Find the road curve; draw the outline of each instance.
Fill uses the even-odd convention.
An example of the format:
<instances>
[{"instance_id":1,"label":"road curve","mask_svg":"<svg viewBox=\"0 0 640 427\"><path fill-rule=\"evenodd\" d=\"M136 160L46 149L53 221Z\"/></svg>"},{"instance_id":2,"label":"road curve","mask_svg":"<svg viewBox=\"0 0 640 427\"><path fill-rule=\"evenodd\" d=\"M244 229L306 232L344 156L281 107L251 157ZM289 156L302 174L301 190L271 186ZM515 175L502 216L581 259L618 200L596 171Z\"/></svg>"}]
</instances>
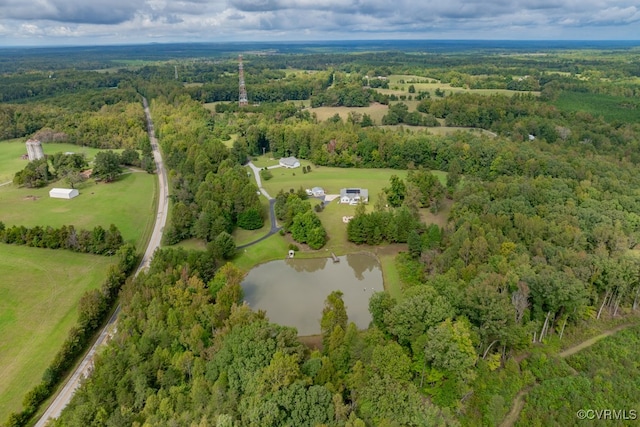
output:
<instances>
[{"instance_id":1,"label":"road curve","mask_svg":"<svg viewBox=\"0 0 640 427\"><path fill-rule=\"evenodd\" d=\"M147 129L151 145L159 183L158 192L158 200L154 227L142 260L135 273L136 277L142 269L147 269L155 251L160 245L168 211L168 184L166 171L155 134L147 100L143 96L143 102L147 123ZM98 349L107 339L120 311L119 304L89 351L81 361L60 392L35 425L37 427L45 427L50 418L57 418L70 401L75 391L79 386L83 378L89 375L93 366L93 359Z\"/></svg>"}]
</instances>

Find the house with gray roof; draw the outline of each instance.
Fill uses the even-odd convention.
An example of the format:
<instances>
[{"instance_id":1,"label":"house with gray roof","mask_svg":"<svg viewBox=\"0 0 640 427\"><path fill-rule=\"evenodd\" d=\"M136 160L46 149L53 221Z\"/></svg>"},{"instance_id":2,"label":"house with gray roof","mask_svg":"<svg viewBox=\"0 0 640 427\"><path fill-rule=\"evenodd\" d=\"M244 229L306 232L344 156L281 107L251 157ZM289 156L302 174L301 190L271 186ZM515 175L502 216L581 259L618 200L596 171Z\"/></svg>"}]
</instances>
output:
<instances>
[{"instance_id":1,"label":"house with gray roof","mask_svg":"<svg viewBox=\"0 0 640 427\"><path fill-rule=\"evenodd\" d=\"M360 202L364 203L368 203L368 190L360 188L344 188L340 190L340 203L347 203L352 205L356 204Z\"/></svg>"},{"instance_id":2,"label":"house with gray roof","mask_svg":"<svg viewBox=\"0 0 640 427\"><path fill-rule=\"evenodd\" d=\"M295 168L300 167L300 164L299 160L295 157L292 156L290 157L281 158L279 161L280 166L287 168Z\"/></svg>"}]
</instances>

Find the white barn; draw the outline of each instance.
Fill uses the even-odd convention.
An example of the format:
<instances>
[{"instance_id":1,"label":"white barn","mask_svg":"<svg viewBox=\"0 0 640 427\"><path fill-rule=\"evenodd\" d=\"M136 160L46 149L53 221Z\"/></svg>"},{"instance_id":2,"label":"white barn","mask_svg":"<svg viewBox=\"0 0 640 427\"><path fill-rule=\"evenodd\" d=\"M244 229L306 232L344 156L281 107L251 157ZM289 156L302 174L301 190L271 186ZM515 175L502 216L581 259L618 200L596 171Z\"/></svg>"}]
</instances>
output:
<instances>
[{"instance_id":1,"label":"white barn","mask_svg":"<svg viewBox=\"0 0 640 427\"><path fill-rule=\"evenodd\" d=\"M52 198L71 199L78 196L79 194L78 190L76 189L54 188L52 188L49 192L49 196Z\"/></svg>"}]
</instances>

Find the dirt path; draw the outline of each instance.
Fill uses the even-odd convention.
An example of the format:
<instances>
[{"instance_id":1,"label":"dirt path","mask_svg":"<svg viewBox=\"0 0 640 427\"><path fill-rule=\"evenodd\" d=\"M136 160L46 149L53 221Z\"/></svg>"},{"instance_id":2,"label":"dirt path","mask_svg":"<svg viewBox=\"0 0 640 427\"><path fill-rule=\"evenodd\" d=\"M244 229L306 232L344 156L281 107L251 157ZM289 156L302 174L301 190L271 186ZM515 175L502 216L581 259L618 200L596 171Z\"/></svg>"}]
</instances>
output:
<instances>
[{"instance_id":1,"label":"dirt path","mask_svg":"<svg viewBox=\"0 0 640 427\"><path fill-rule=\"evenodd\" d=\"M560 358L565 358L570 356L582 350L591 346L602 339L612 335L631 326L636 325L632 323L630 324L626 324L620 325L612 329L606 331L594 337L573 346L559 353Z\"/></svg>"},{"instance_id":2,"label":"dirt path","mask_svg":"<svg viewBox=\"0 0 640 427\"><path fill-rule=\"evenodd\" d=\"M636 325L636 323L630 323L617 326L589 339L568 348L558 354L559 357L564 358L568 357L585 349L593 345L602 339L612 335L629 327ZM519 391L513 401L511 409L499 427L513 427L524 407L526 395L530 392L533 386L529 386ZM577 374L575 370L573 374Z\"/></svg>"},{"instance_id":3,"label":"dirt path","mask_svg":"<svg viewBox=\"0 0 640 427\"><path fill-rule=\"evenodd\" d=\"M520 413L524 407L524 398L534 386L528 386L518 392L514 400L510 411L500 425L500 427L510 427L514 425L518 418Z\"/></svg>"}]
</instances>

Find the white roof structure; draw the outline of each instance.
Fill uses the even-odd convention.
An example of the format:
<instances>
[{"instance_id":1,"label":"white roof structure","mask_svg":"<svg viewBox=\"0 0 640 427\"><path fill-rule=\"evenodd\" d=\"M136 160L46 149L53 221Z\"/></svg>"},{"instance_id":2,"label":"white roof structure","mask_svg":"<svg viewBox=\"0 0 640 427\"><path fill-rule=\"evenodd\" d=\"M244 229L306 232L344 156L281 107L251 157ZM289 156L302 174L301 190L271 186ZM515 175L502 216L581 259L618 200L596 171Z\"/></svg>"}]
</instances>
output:
<instances>
[{"instance_id":1,"label":"white roof structure","mask_svg":"<svg viewBox=\"0 0 640 427\"><path fill-rule=\"evenodd\" d=\"M300 167L300 163L298 159L294 157L286 157L280 159L279 162L280 165L286 168L295 168Z\"/></svg>"},{"instance_id":2,"label":"white roof structure","mask_svg":"<svg viewBox=\"0 0 640 427\"><path fill-rule=\"evenodd\" d=\"M52 188L49 192L49 196L52 198L71 199L78 196L79 194L78 190L76 189L54 188Z\"/></svg>"}]
</instances>

